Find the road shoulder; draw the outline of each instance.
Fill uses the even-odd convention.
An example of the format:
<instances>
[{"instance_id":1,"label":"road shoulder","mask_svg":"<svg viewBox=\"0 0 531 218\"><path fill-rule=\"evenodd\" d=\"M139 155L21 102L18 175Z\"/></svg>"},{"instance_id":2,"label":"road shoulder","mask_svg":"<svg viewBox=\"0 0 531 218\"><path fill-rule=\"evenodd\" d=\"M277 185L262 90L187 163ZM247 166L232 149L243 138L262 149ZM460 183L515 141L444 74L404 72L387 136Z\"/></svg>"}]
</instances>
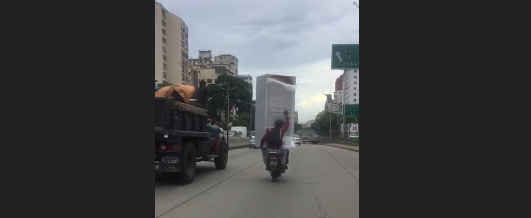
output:
<instances>
[{"instance_id":1,"label":"road shoulder","mask_svg":"<svg viewBox=\"0 0 531 218\"><path fill-rule=\"evenodd\" d=\"M351 146L338 144L330 143L326 143L328 144L324 144L322 145L333 147L340 148L353 151L358 152L359 152L359 146Z\"/></svg>"}]
</instances>

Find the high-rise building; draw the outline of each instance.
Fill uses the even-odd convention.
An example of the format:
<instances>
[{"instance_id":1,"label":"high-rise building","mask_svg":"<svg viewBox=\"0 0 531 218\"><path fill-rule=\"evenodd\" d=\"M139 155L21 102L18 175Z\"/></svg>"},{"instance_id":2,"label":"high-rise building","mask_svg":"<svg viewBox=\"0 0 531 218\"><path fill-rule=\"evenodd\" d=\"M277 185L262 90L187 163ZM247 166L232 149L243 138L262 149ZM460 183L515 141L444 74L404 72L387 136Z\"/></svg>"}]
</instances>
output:
<instances>
[{"instance_id":1,"label":"high-rise building","mask_svg":"<svg viewBox=\"0 0 531 218\"><path fill-rule=\"evenodd\" d=\"M344 76L345 75L341 75L340 77L336 79L335 86L335 91L342 91L343 78Z\"/></svg>"},{"instance_id":2,"label":"high-rise building","mask_svg":"<svg viewBox=\"0 0 531 218\"><path fill-rule=\"evenodd\" d=\"M160 3L155 2L155 80L159 83L167 82L178 85L183 84L192 85L197 82L197 75L193 75L192 71L188 67L188 27L182 19L166 10Z\"/></svg>"},{"instance_id":3,"label":"high-rise building","mask_svg":"<svg viewBox=\"0 0 531 218\"><path fill-rule=\"evenodd\" d=\"M343 114L343 110L342 108L344 103L343 102L343 92L340 90L334 92L334 111L332 112L339 113Z\"/></svg>"},{"instance_id":4,"label":"high-rise building","mask_svg":"<svg viewBox=\"0 0 531 218\"><path fill-rule=\"evenodd\" d=\"M359 104L359 69L354 69L350 70L345 70L343 80L343 90L342 90L344 98L344 103L347 104Z\"/></svg>"}]
</instances>

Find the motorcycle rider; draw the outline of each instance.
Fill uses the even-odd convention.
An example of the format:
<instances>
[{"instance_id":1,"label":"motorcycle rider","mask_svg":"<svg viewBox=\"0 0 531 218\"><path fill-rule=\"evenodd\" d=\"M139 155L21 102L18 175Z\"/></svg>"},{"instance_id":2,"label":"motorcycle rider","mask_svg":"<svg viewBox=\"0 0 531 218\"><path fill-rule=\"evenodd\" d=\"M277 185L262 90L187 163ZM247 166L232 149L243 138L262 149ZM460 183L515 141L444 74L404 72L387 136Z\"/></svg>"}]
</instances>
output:
<instances>
[{"instance_id":1,"label":"motorcycle rider","mask_svg":"<svg viewBox=\"0 0 531 218\"><path fill-rule=\"evenodd\" d=\"M289 120L288 111L286 110L284 111L285 117L285 122L280 119L274 122L275 127L271 129L271 131L265 133L261 140L260 147L262 150L263 160L266 165L266 170L269 170L269 167L267 163L267 150L268 148L273 149L282 149L282 154L281 165L283 173L287 168L287 161L289 154L289 150L284 148L283 147L282 139L289 126ZM262 147L267 140L267 148Z\"/></svg>"}]
</instances>

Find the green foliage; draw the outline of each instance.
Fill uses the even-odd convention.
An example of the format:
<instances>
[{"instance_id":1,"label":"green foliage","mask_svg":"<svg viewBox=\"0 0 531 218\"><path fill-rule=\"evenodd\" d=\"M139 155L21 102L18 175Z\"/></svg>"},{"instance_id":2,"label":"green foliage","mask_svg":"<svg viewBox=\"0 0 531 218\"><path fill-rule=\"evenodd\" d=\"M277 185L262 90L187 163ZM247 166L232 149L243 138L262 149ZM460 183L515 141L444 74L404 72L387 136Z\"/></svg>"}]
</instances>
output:
<instances>
[{"instance_id":1,"label":"green foliage","mask_svg":"<svg viewBox=\"0 0 531 218\"><path fill-rule=\"evenodd\" d=\"M227 83L231 84L229 88L234 90L230 90L230 105L231 107L235 105L238 109L240 114L245 113L249 114L251 106L250 104L252 100L252 88L250 84L240 79L225 74L219 76L216 80L216 85L212 84L207 87L207 92L208 98L212 98L208 101L209 115L213 120L221 120L219 114L227 110L227 91L222 89L227 89ZM249 127L249 121L247 117L247 124L242 126ZM236 121L236 123L243 124L244 121ZM237 87L234 89L232 88Z\"/></svg>"},{"instance_id":2,"label":"green foliage","mask_svg":"<svg viewBox=\"0 0 531 218\"><path fill-rule=\"evenodd\" d=\"M302 124L295 124L294 128L294 132L296 132L303 129L303 128Z\"/></svg>"},{"instance_id":3,"label":"green foliage","mask_svg":"<svg viewBox=\"0 0 531 218\"><path fill-rule=\"evenodd\" d=\"M237 120L233 122L233 126L243 126L249 128L249 124L250 116L248 113L242 113L238 115Z\"/></svg>"},{"instance_id":4,"label":"green foliage","mask_svg":"<svg viewBox=\"0 0 531 218\"><path fill-rule=\"evenodd\" d=\"M339 135L341 129L341 125L343 122L343 115L339 114L335 114L333 113L331 114L327 113L322 116L318 119L312 124L311 129L317 132L321 133L325 135L329 135L330 129L330 122L331 124L332 135ZM359 123L359 116L352 116L348 115L350 116L345 116L345 121L347 124L352 123Z\"/></svg>"}]
</instances>

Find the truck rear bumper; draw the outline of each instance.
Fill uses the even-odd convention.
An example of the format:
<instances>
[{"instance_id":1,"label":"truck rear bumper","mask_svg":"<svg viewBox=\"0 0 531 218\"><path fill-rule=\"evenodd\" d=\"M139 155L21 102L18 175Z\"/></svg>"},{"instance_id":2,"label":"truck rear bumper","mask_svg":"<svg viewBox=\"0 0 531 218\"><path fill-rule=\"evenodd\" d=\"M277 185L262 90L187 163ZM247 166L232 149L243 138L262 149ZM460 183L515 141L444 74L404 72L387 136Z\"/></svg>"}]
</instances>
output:
<instances>
[{"instance_id":1,"label":"truck rear bumper","mask_svg":"<svg viewBox=\"0 0 531 218\"><path fill-rule=\"evenodd\" d=\"M181 162L180 158L174 155L168 155L159 158L158 159L156 155L155 164L155 171L160 172L181 172Z\"/></svg>"}]
</instances>

